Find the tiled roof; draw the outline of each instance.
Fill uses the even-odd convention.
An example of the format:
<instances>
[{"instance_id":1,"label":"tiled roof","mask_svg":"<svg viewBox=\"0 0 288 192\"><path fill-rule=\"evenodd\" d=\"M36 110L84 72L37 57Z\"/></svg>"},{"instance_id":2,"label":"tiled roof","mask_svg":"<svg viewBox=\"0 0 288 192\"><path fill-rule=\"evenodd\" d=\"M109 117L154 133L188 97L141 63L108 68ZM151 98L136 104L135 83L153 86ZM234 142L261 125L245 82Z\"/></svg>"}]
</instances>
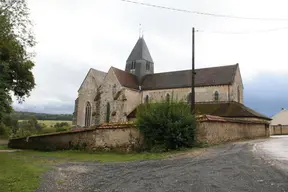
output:
<instances>
[{"instance_id":1,"label":"tiled roof","mask_svg":"<svg viewBox=\"0 0 288 192\"><path fill-rule=\"evenodd\" d=\"M228 117L232 118L236 117L249 118L258 118L262 119L271 120L270 118L253 110L250 108L240 103L230 101L232 102L214 102L200 103L196 103L195 108L196 108L196 112L202 114L218 116L223 117Z\"/></svg>"},{"instance_id":2,"label":"tiled roof","mask_svg":"<svg viewBox=\"0 0 288 192\"><path fill-rule=\"evenodd\" d=\"M118 69L114 67L112 67L115 74L119 82L122 86L134 89L139 89L139 86L138 81L136 76L128 72Z\"/></svg>"},{"instance_id":3,"label":"tiled roof","mask_svg":"<svg viewBox=\"0 0 288 192\"><path fill-rule=\"evenodd\" d=\"M186 70L182 71L175 71L171 72L150 74L145 76L140 89L145 90L166 89L191 87L192 71L190 70ZM195 84L196 87L206 86L229 85L233 83L236 71L238 67L238 63L234 65L231 65L216 67L196 69ZM130 73L113 67L113 69L119 81L122 86L135 89L139 89L139 83L136 76Z\"/></svg>"},{"instance_id":4,"label":"tiled roof","mask_svg":"<svg viewBox=\"0 0 288 192\"><path fill-rule=\"evenodd\" d=\"M177 71L161 73L152 74L145 76L141 86L143 90L163 89L174 88L178 88L191 87L192 70L186 70L182 71ZM205 86L228 85L233 83L236 71L238 67L238 63L234 65L216 67L197 69L194 71L196 72L195 79L195 86L198 87Z\"/></svg>"},{"instance_id":5,"label":"tiled roof","mask_svg":"<svg viewBox=\"0 0 288 192\"><path fill-rule=\"evenodd\" d=\"M153 63L153 61L147 46L145 41L144 38L139 38L132 51L129 56L127 60L127 62L132 61L140 60L142 59Z\"/></svg>"},{"instance_id":6,"label":"tiled roof","mask_svg":"<svg viewBox=\"0 0 288 192\"><path fill-rule=\"evenodd\" d=\"M242 104L237 102L231 102L233 101L229 102L215 102L197 103L195 104L196 112L197 114L217 116L221 117L236 118L255 118L267 120L271 120L270 118L253 110ZM132 118L136 117L136 114L137 108L131 112L127 117Z\"/></svg>"}]
</instances>

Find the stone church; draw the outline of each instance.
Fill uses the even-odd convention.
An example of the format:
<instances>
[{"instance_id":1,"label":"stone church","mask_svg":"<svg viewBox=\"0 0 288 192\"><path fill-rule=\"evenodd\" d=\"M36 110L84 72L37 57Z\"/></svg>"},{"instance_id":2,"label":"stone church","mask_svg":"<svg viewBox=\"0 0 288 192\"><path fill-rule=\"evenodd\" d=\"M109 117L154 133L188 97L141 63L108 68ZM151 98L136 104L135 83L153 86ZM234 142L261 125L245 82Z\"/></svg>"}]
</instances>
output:
<instances>
[{"instance_id":1,"label":"stone church","mask_svg":"<svg viewBox=\"0 0 288 192\"><path fill-rule=\"evenodd\" d=\"M134 118L138 106L143 103L167 100L183 100L189 103L191 96L191 84L192 70L185 70L161 73L154 73L154 63L144 38L140 37L134 47L126 62L125 71L111 66L108 72L104 72L90 68L78 91L78 97L75 101L73 124L79 127L87 127L107 122L125 122ZM196 69L195 84L195 94L196 108L201 112L213 115L246 118L257 118L269 120L269 118L254 111L243 105L243 85L240 71L239 64L230 65L206 68Z\"/></svg>"}]
</instances>

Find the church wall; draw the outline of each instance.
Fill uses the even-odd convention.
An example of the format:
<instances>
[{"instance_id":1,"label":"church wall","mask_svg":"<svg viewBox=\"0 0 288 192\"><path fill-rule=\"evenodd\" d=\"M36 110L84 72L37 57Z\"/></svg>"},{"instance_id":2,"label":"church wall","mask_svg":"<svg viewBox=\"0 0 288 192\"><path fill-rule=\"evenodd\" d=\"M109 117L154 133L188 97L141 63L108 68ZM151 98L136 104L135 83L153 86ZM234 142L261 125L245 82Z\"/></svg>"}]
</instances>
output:
<instances>
[{"instance_id":1,"label":"church wall","mask_svg":"<svg viewBox=\"0 0 288 192\"><path fill-rule=\"evenodd\" d=\"M107 108L108 102L110 105L110 112L109 116L110 116L109 122L121 122L126 121L126 117L124 114L125 103L125 99L123 98L125 93L125 88L121 86L115 75L113 70L111 68L104 80L104 82L100 89L101 95L100 105L99 124L104 123L106 122L107 114Z\"/></svg>"},{"instance_id":2,"label":"church wall","mask_svg":"<svg viewBox=\"0 0 288 192\"><path fill-rule=\"evenodd\" d=\"M76 122L74 123L78 126L82 126L81 127L85 126L85 114L86 106L87 102L90 102L91 106L91 117L90 121L93 126L95 122L92 117L93 109L95 106L94 98L95 98L97 91L97 87L102 84L104 78L106 74L106 73L96 70L91 68L88 72L79 90L78 91L78 96L77 107L75 103L75 112L74 110L75 118Z\"/></svg>"},{"instance_id":3,"label":"church wall","mask_svg":"<svg viewBox=\"0 0 288 192\"><path fill-rule=\"evenodd\" d=\"M143 91L142 101L143 103L147 94L149 97L149 102L153 101L152 102L165 100L167 94L169 93L171 99L173 96L173 100L176 100L181 101L179 100L187 101L188 96L191 91L191 88L178 88L176 89L171 89L155 90L151 90ZM200 87L196 87L195 90L195 101L198 102L207 102L214 101L214 95L215 91L218 91L219 95L219 101L228 101L228 87L229 86L226 85L222 86L218 86Z\"/></svg>"},{"instance_id":4,"label":"church wall","mask_svg":"<svg viewBox=\"0 0 288 192\"><path fill-rule=\"evenodd\" d=\"M125 93L125 97L126 95L127 101L125 103L125 111L127 115L133 111L137 106L141 104L141 96L142 94L138 91L133 90L126 88Z\"/></svg>"},{"instance_id":5,"label":"church wall","mask_svg":"<svg viewBox=\"0 0 288 192\"><path fill-rule=\"evenodd\" d=\"M79 91L78 90L78 95L79 99L78 100L77 119L77 125L83 127L81 126L85 126L85 111L87 102L91 102L90 103L93 110L94 104L94 99L96 94L97 88L96 80L95 79L92 75L88 74L88 75ZM90 122L93 124L92 117L91 118Z\"/></svg>"},{"instance_id":6,"label":"church wall","mask_svg":"<svg viewBox=\"0 0 288 192\"><path fill-rule=\"evenodd\" d=\"M243 91L244 89L242 81L241 74L238 66L235 76L235 78L234 82L230 88L230 97L232 101L234 101L238 102L243 103L244 98L243 97ZM240 101L238 101L238 87L239 85L240 93Z\"/></svg>"}]
</instances>

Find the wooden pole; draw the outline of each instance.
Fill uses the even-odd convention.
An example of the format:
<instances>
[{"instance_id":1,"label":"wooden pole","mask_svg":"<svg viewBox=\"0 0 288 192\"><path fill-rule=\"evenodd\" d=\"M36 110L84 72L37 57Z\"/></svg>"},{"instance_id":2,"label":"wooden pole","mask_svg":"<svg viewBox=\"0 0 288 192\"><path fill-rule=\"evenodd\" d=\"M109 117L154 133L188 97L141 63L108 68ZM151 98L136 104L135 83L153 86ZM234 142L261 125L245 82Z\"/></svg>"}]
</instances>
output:
<instances>
[{"instance_id":1,"label":"wooden pole","mask_svg":"<svg viewBox=\"0 0 288 192\"><path fill-rule=\"evenodd\" d=\"M192 80L191 85L191 113L194 114L195 112L195 30L193 26L192 31L192 77L191 82Z\"/></svg>"}]
</instances>

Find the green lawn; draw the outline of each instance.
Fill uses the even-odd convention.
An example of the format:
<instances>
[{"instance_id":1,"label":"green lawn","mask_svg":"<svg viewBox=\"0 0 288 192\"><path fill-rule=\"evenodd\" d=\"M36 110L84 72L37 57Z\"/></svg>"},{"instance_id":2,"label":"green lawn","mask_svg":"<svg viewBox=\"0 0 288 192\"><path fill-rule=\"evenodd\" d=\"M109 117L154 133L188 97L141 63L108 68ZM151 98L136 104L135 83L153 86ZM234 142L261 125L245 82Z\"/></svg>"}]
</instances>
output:
<instances>
[{"instance_id":1,"label":"green lawn","mask_svg":"<svg viewBox=\"0 0 288 192\"><path fill-rule=\"evenodd\" d=\"M10 192L27 192L34 191L39 186L41 173L45 172L50 168L60 163L72 161L109 162L117 162L139 160L144 160L159 159L167 157L170 153L121 153L103 152L91 153L80 151L69 151L47 152L42 152L27 150L18 152L10 153L0 153L0 191Z\"/></svg>"}]
</instances>

